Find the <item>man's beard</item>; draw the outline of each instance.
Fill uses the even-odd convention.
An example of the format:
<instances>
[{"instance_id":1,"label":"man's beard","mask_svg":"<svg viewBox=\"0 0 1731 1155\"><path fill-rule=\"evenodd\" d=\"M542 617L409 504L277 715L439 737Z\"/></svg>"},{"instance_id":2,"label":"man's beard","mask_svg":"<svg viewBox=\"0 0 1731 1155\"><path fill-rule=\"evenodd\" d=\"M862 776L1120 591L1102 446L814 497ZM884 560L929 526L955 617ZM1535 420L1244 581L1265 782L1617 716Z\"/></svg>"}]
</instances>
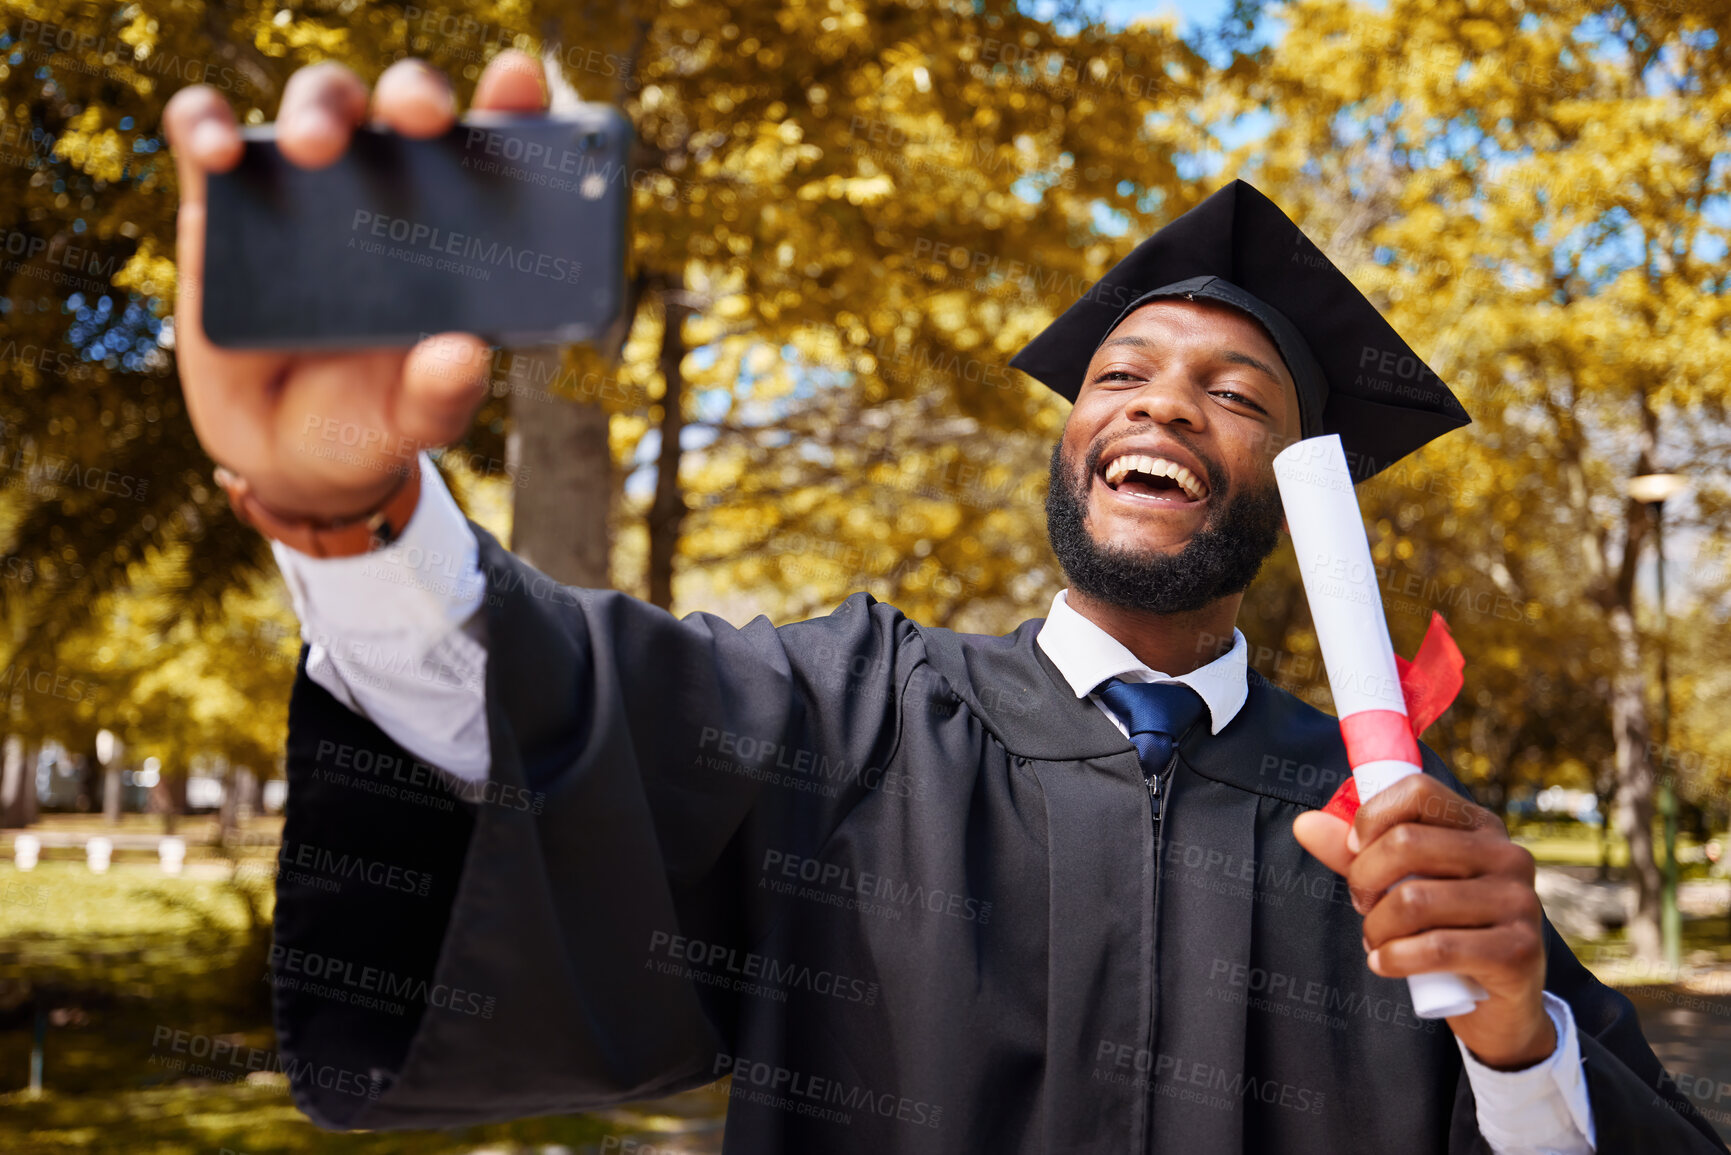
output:
<instances>
[{"instance_id":1,"label":"man's beard","mask_svg":"<svg viewBox=\"0 0 1731 1155\"><path fill-rule=\"evenodd\" d=\"M1089 489L1096 476L1099 451L1092 453L1080 471L1063 454L1061 440L1052 451L1047 507L1049 540L1071 587L1099 601L1160 615L1192 612L1220 598L1243 592L1278 543L1283 513L1277 486L1271 475L1262 487L1229 494L1228 500L1216 504L1202 527L1177 554L1167 555L1151 549L1124 549L1102 546L1092 538L1085 523ZM1217 499L1229 493L1229 483L1221 467L1203 458L1209 484L1209 495Z\"/></svg>"}]
</instances>

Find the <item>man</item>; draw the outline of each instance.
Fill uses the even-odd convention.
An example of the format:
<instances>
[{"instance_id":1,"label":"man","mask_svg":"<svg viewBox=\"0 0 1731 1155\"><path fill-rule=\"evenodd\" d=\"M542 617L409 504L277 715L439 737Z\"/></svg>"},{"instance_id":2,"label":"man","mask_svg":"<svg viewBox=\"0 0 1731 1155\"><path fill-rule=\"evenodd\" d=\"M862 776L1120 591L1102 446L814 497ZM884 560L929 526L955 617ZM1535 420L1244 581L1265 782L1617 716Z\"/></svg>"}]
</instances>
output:
<instances>
[{"instance_id":1,"label":"man","mask_svg":"<svg viewBox=\"0 0 1731 1155\"><path fill-rule=\"evenodd\" d=\"M1342 820L1313 812L1348 773L1336 723L1249 672L1234 614L1282 522L1269 458L1292 438L1337 431L1368 473L1466 420L1434 374L1397 397L1356 379L1364 354L1413 356L1359 292L1258 192L1235 183L1142 245L1013 361L1075 402L1051 466L1050 537L1071 584L1042 619L999 639L922 627L861 593L825 618L780 627L669 614L616 592L557 587L461 517L433 471L385 450L334 460L295 447L309 419L381 432L362 445L438 444L459 436L486 382L442 372L474 339L451 335L409 353L282 357L215 350L198 330L203 174L239 158L232 116L213 92L189 89L167 113L182 179L179 352L190 412L238 512L272 537L310 645L291 702L286 840L302 869L280 878L272 972L281 1045L297 1064L296 1103L327 1127L427 1127L588 1108L731 1077L730 1152L1498 1152L1724 1149L1663 1078L1626 1001L1593 981L1542 919L1530 862L1426 750L1426 770ZM368 108L358 79L323 65L291 79L278 120L281 148L297 164L329 163ZM442 77L407 61L380 78L373 113L396 130L426 136L450 125L454 106ZM1489 998L1443 1025L1413 1017L1402 976L1439 969L1477 979ZM503 53L480 80L477 105L525 112L543 106L535 62Z\"/></svg>"}]
</instances>

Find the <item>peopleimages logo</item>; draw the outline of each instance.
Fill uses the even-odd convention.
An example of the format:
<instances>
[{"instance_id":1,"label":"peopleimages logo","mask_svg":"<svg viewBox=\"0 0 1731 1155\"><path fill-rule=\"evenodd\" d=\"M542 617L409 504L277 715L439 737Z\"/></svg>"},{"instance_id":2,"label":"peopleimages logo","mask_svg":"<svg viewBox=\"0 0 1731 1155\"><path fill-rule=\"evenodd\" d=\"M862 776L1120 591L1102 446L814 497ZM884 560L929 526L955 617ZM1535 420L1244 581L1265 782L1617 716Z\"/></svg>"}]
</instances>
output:
<instances>
[{"instance_id":1,"label":"peopleimages logo","mask_svg":"<svg viewBox=\"0 0 1731 1155\"><path fill-rule=\"evenodd\" d=\"M916 780L902 771L867 765L773 740L707 726L702 728L695 765L750 776L764 776L766 780L836 796L829 788L858 785L886 796L922 799L926 796L924 780ZM735 763L717 755L726 755L743 760ZM707 754L712 746L718 754ZM785 776L774 771L789 771Z\"/></svg>"},{"instance_id":2,"label":"peopleimages logo","mask_svg":"<svg viewBox=\"0 0 1731 1155\"><path fill-rule=\"evenodd\" d=\"M396 999L492 1020L497 997L411 976L402 976L388 970L317 953L273 944L269 953L270 969L264 979L274 985L352 1004L401 1013L401 1007L382 1003L386 999Z\"/></svg>"},{"instance_id":3,"label":"peopleimages logo","mask_svg":"<svg viewBox=\"0 0 1731 1155\"><path fill-rule=\"evenodd\" d=\"M1364 991L1350 990L1320 981L1218 958L1210 965L1208 997L1221 1001L1240 1004L1265 1012L1342 1029L1348 1026L1347 1017L1356 1017L1427 1033L1435 1032L1436 1021L1416 1018L1410 1003Z\"/></svg>"},{"instance_id":4,"label":"peopleimages logo","mask_svg":"<svg viewBox=\"0 0 1731 1155\"><path fill-rule=\"evenodd\" d=\"M786 1003L789 991L796 990L868 1006L876 1005L880 989L877 983L752 952L657 930L652 932L649 946L650 964L660 973Z\"/></svg>"},{"instance_id":5,"label":"peopleimages logo","mask_svg":"<svg viewBox=\"0 0 1731 1155\"><path fill-rule=\"evenodd\" d=\"M245 1045L233 1037L205 1035L158 1024L153 1031L151 1063L184 1076L222 1082L243 1082L249 1074L260 1071L282 1074L296 1087L314 1086L341 1094L378 1099L382 1083L372 1075L287 1057L275 1051Z\"/></svg>"},{"instance_id":6,"label":"peopleimages logo","mask_svg":"<svg viewBox=\"0 0 1731 1155\"><path fill-rule=\"evenodd\" d=\"M960 892L932 888L832 862L766 849L762 867L764 888L779 894L788 894L840 906L855 898L863 901L859 907L872 914L887 903L890 911L899 915L898 908L919 909L985 925L990 921L993 905ZM797 882L812 883L811 887L797 887Z\"/></svg>"},{"instance_id":7,"label":"peopleimages logo","mask_svg":"<svg viewBox=\"0 0 1731 1155\"><path fill-rule=\"evenodd\" d=\"M1323 1114L1326 1093L1266 1077L1110 1040L1100 1040L1091 1077L1095 1081L1147 1091L1213 1110L1237 1110L1243 1101L1253 1100L1303 1113Z\"/></svg>"},{"instance_id":8,"label":"peopleimages logo","mask_svg":"<svg viewBox=\"0 0 1731 1155\"><path fill-rule=\"evenodd\" d=\"M718 1054L711 1072L716 1078L731 1075L730 1097L844 1125L852 1123L852 1112L867 1112L885 1118L934 1129L940 1127L943 1107L891 1091L882 1091L749 1058Z\"/></svg>"},{"instance_id":9,"label":"peopleimages logo","mask_svg":"<svg viewBox=\"0 0 1731 1155\"><path fill-rule=\"evenodd\" d=\"M518 248L469 234L454 232L404 218L356 210L350 226L353 233L405 245L428 254L445 256L542 277L556 282L575 283L580 279L581 262L524 248ZM351 236L350 247L364 243Z\"/></svg>"},{"instance_id":10,"label":"peopleimages logo","mask_svg":"<svg viewBox=\"0 0 1731 1155\"><path fill-rule=\"evenodd\" d=\"M379 887L424 897L430 893L431 874L307 843L284 839L278 859L281 868L292 876L318 884L322 882L335 882L339 888L341 879L358 880ZM294 867L302 868L311 874L301 875ZM324 885L322 889L338 888Z\"/></svg>"}]
</instances>

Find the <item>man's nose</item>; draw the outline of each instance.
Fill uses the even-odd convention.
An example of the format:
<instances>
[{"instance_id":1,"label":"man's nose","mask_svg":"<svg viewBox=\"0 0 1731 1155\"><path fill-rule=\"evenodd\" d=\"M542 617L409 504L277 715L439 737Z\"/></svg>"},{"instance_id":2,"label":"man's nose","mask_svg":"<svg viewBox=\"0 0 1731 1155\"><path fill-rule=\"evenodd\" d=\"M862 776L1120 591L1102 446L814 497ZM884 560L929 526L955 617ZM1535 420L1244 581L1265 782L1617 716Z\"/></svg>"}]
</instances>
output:
<instances>
[{"instance_id":1,"label":"man's nose","mask_svg":"<svg viewBox=\"0 0 1731 1155\"><path fill-rule=\"evenodd\" d=\"M1201 430L1206 420L1200 401L1199 390L1184 373L1174 368L1167 368L1125 398L1124 415L1129 420L1147 420L1161 425L1182 424L1193 430Z\"/></svg>"}]
</instances>

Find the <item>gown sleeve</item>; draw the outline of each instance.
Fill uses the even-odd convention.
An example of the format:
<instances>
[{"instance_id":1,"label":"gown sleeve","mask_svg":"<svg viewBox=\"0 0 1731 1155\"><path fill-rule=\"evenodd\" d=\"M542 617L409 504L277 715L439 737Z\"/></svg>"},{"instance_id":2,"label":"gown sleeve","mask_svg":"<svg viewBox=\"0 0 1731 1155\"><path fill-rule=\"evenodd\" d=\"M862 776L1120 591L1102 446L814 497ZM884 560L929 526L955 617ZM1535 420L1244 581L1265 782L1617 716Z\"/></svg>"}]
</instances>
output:
<instances>
[{"instance_id":1,"label":"gown sleeve","mask_svg":"<svg viewBox=\"0 0 1731 1155\"><path fill-rule=\"evenodd\" d=\"M1723 1153L1728 1150L1715 1131L1671 1081L1643 1035L1634 1007L1625 996L1600 982L1577 958L1547 917L1542 921L1546 952L1546 989L1568 1003L1575 1019L1599 1152L1645 1151ZM1490 1147L1479 1134L1470 1083L1463 1073L1458 1083L1450 1150L1461 1155L1489 1155ZM1427 771L1467 797L1472 796L1433 751L1421 744Z\"/></svg>"},{"instance_id":2,"label":"gown sleeve","mask_svg":"<svg viewBox=\"0 0 1731 1155\"><path fill-rule=\"evenodd\" d=\"M467 786L416 759L306 676L304 649L290 705L284 846L294 848L279 873L269 981L284 1069L299 1109L325 1128L428 1128L587 1109L713 1082L739 1013L735 963L765 934L766 910L740 881L767 846L790 852L817 847L866 791L891 788L884 770L897 737L894 687L913 663L902 655L915 628L894 608L857 593L829 616L777 628L761 616L739 629L706 612L680 618L619 592L559 586L476 527L487 590L482 610L489 653L485 691L491 762L485 781Z\"/></svg>"}]
</instances>

